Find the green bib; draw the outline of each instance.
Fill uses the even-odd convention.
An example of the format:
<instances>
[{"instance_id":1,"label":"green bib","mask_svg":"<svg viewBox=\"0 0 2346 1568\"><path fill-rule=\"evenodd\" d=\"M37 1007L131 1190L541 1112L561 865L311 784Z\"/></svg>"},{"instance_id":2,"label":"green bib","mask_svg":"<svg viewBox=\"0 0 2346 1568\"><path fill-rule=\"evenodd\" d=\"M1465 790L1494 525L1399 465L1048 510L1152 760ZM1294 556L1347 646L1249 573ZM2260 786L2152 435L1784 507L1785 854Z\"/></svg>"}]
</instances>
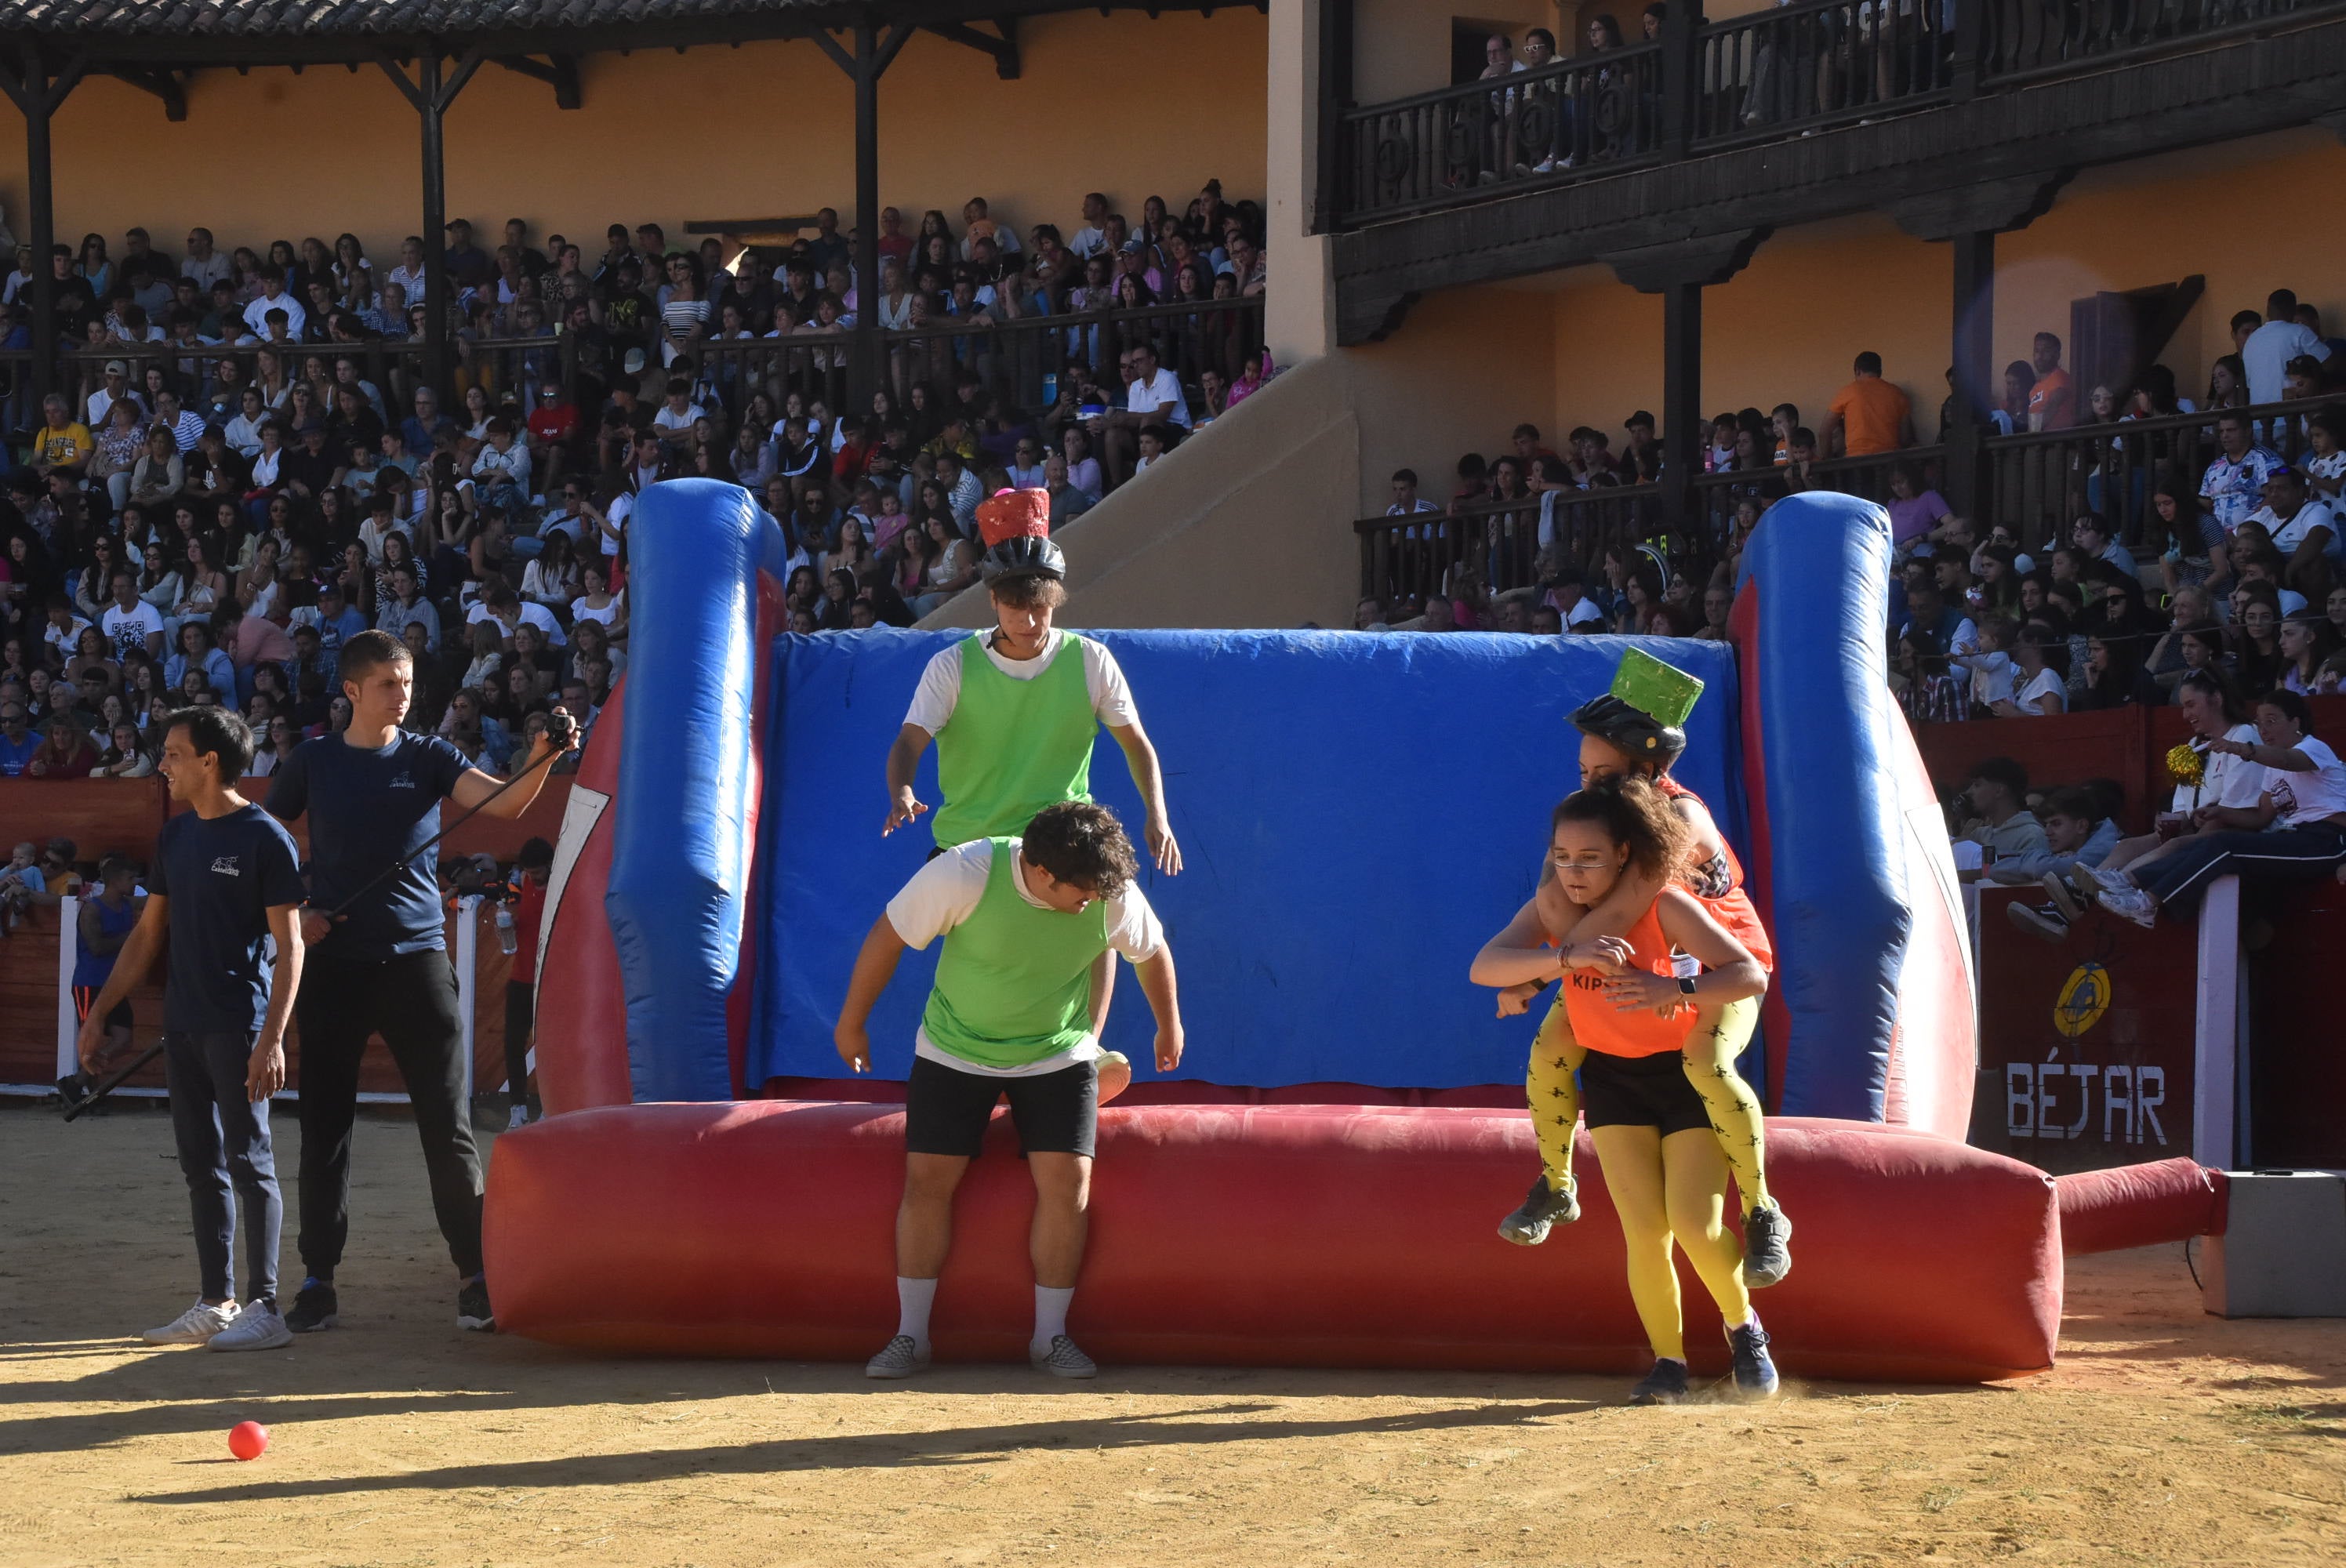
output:
<instances>
[{"instance_id":1,"label":"green bib","mask_svg":"<svg viewBox=\"0 0 2346 1568\"><path fill-rule=\"evenodd\" d=\"M1068 800L1088 801L1088 769L1097 728L1076 635L1060 630L1058 647L1047 668L1031 680L1005 676L987 655L982 634L963 644L960 689L953 715L935 738L942 803L932 826L937 846L947 849L982 838L1022 834L1035 813L1046 807Z\"/></svg>"},{"instance_id":2,"label":"green bib","mask_svg":"<svg viewBox=\"0 0 2346 1568\"><path fill-rule=\"evenodd\" d=\"M1076 1045L1089 1032L1090 972L1094 961L1107 948L1107 904L1097 901L1076 915L1035 906L1021 893L1015 880L1019 840L995 836L985 891L971 917L945 934L922 1027L929 1041L940 1050L983 1066L1004 1069L1031 1064Z\"/></svg>"}]
</instances>

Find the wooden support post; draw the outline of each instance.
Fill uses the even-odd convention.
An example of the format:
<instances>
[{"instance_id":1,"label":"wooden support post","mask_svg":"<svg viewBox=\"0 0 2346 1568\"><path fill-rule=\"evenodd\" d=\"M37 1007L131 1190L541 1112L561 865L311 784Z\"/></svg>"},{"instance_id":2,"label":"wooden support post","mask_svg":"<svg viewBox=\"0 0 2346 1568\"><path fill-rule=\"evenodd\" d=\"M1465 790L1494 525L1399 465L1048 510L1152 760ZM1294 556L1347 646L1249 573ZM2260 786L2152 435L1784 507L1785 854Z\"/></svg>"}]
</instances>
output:
<instances>
[{"instance_id":1,"label":"wooden support post","mask_svg":"<svg viewBox=\"0 0 2346 1568\"><path fill-rule=\"evenodd\" d=\"M425 278L425 331L423 361L423 379L444 404L450 400L450 291L445 265L446 213L444 128L444 114L484 58L477 48L468 51L444 76L441 50L436 41L428 41L418 49L413 80L389 55L378 56L378 63L419 113L422 172L423 235Z\"/></svg>"},{"instance_id":2,"label":"wooden support post","mask_svg":"<svg viewBox=\"0 0 2346 1568\"><path fill-rule=\"evenodd\" d=\"M1663 312L1662 507L1667 526L1683 530L1688 521L1693 494L1692 477L1700 469L1704 442L1701 409L1702 372L1701 325L1703 284L1676 280L1662 289Z\"/></svg>"},{"instance_id":3,"label":"wooden support post","mask_svg":"<svg viewBox=\"0 0 2346 1568\"><path fill-rule=\"evenodd\" d=\"M1317 171L1308 228L1311 233L1325 233L1336 228L1344 204L1350 198L1346 170L1347 144L1343 132L1345 111L1353 107L1355 0L1321 0L1318 20Z\"/></svg>"},{"instance_id":4,"label":"wooden support post","mask_svg":"<svg viewBox=\"0 0 2346 1568\"><path fill-rule=\"evenodd\" d=\"M53 252L55 245L52 117L86 71L86 60L76 55L52 77L37 39L26 37L12 60L0 65L0 87L26 117L28 240L34 255L26 300L30 311L34 361L30 393L44 395L58 386L58 341Z\"/></svg>"},{"instance_id":5,"label":"wooden support post","mask_svg":"<svg viewBox=\"0 0 2346 1568\"><path fill-rule=\"evenodd\" d=\"M856 175L855 268L857 311L850 364L850 397L858 407L867 407L873 392L882 384L884 370L880 316L879 194L877 97L880 78L915 29L912 23L897 22L883 36L868 14L852 27L853 49L852 54L824 33L813 34L814 40L853 83Z\"/></svg>"},{"instance_id":6,"label":"wooden support post","mask_svg":"<svg viewBox=\"0 0 2346 1568\"><path fill-rule=\"evenodd\" d=\"M1994 231L1985 230L1957 235L1953 239L1953 362L1954 372L1953 422L1945 437L1948 449L1945 479L1949 506L1958 515L1977 519L1981 502L1988 493L1984 436L1996 386L1993 362Z\"/></svg>"},{"instance_id":7,"label":"wooden support post","mask_svg":"<svg viewBox=\"0 0 2346 1568\"><path fill-rule=\"evenodd\" d=\"M1665 158L1684 158L1694 136L1699 74L1698 54L1701 46L1702 12L1701 0L1669 0L1664 14L1660 33L1661 67L1660 149Z\"/></svg>"}]
</instances>

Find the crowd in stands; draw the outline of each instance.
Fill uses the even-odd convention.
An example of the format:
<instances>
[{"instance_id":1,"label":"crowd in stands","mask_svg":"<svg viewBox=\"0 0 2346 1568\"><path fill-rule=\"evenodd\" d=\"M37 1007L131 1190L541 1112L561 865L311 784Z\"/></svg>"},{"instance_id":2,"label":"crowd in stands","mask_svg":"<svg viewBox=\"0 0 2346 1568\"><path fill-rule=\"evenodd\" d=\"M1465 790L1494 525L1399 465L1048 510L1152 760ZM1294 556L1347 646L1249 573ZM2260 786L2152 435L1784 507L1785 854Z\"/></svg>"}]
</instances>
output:
<instances>
[{"instance_id":1,"label":"crowd in stands","mask_svg":"<svg viewBox=\"0 0 2346 1568\"><path fill-rule=\"evenodd\" d=\"M598 255L513 220L493 251L452 221L444 258L458 331L453 385L423 385L412 349L422 330L423 243L380 268L353 237L223 249L200 228L175 258L134 229L117 256L99 235L54 257L58 323L82 384L46 397L13 453L0 508L0 777L142 777L154 768L165 715L189 703L234 705L261 739L254 771L269 773L289 747L348 722L334 668L342 640L369 626L398 635L417 657L412 727L443 733L493 774L518 762L556 702L590 728L627 661L629 518L646 487L679 475L711 475L743 483L787 532L790 620L799 631L909 623L976 580L975 507L1011 485L1049 490L1055 525L1072 520L1264 382L1271 372L1260 348L1229 336L1201 347L1185 317L1079 320L1041 340L1066 351L1043 402L1023 407L989 392L980 328L1001 321L1262 292L1261 210L1209 183L1181 212L1151 195L1133 224L1095 192L1070 235L1046 222L1018 231L974 197L958 228L932 209L910 231L894 208L879 215L887 380L861 409L837 402L847 333L860 320L851 237L825 209L812 235L762 252L713 239L671 249L658 225L611 226ZM5 291L14 348L26 342L31 255L22 247ZM952 329L933 342L904 336L932 320Z\"/></svg>"},{"instance_id":2,"label":"crowd in stands","mask_svg":"<svg viewBox=\"0 0 2346 1568\"><path fill-rule=\"evenodd\" d=\"M1618 449L1604 431L1575 429L1559 453L1530 423L1515 427L1505 451L1462 457L1446 506L1423 494L1413 470L1393 474L1391 532L1402 545L1444 530L1473 544L1423 598L1362 599L1354 624L1362 629L1626 632L1723 639L1742 543L1777 499L1833 484L1817 464L1841 457L1882 457L1896 555L1884 647L1893 686L1916 723L2169 702L2192 671L2218 671L2248 697L2275 688L2303 695L2339 691L2346 667L2346 341L2323 337L2319 313L2285 290L2230 322L2235 351L2217 360L2204 400L2178 397L2173 372L2154 363L2136 387L2077 387L2055 334L2036 334L2032 359L2007 366L1993 428L2002 433L2111 425L2175 414L2205 414L2216 453L2205 465L2165 463L2126 478L2145 487L2146 536L2127 541L2101 509L2103 472L2085 471L2066 519L1956 517L1920 462L1895 455L1918 444L1912 403L1869 352L1813 427L1792 403L1719 414L1703 443L1707 514L1679 526L1657 519L1581 559L1557 503L1658 481L1664 456L1650 412L1630 414ZM1515 545L1537 550L1527 583L1495 586ZM2268 419L2243 411L2285 402L2315 403L2310 412ZM1954 413L1952 397L1940 412L1941 440Z\"/></svg>"}]
</instances>

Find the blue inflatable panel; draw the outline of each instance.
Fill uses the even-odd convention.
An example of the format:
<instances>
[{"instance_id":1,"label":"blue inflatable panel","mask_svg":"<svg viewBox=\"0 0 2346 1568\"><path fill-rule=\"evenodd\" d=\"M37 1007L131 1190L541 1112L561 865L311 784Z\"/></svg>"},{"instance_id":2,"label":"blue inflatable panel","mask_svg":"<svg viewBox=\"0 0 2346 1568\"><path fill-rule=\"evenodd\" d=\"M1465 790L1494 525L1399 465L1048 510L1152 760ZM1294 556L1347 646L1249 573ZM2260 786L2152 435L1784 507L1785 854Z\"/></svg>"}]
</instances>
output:
<instances>
[{"instance_id":1,"label":"blue inflatable panel","mask_svg":"<svg viewBox=\"0 0 2346 1568\"><path fill-rule=\"evenodd\" d=\"M1912 926L1901 802L1892 783L1901 768L1888 748L1906 727L1882 674L1892 537L1889 517L1878 505L1850 496L1812 491L1775 503L1747 547L1742 572L1757 592L1754 684L1765 786L1751 828L1771 846L1772 907L1761 910L1780 956L1776 983L1790 1018L1780 1114L1880 1122L1884 1115L1900 980Z\"/></svg>"},{"instance_id":2,"label":"blue inflatable panel","mask_svg":"<svg viewBox=\"0 0 2346 1568\"><path fill-rule=\"evenodd\" d=\"M1553 805L1576 785L1577 735L1565 716L1608 686L1625 647L1640 644L1706 681L1677 776L1708 801L1731 838L1742 820L1737 676L1726 644L1618 637L1112 631L1096 634L1123 665L1162 763L1186 871L1142 878L1176 956L1189 1052L1177 1076L1263 1087L1334 1080L1390 1086L1446 1087L1519 1081L1535 1016L1496 1022L1490 993L1466 983L1469 960L1534 889ZM876 630L777 638L762 820L757 998L746 1066L750 1091L772 1076L842 1076L831 1031L862 936L932 848L925 821L882 840L883 761L927 659L966 634ZM877 1075L904 1076L935 947L907 957L871 1023ZM685 1063L655 1077L722 1097L721 985L699 1006ZM1129 972L1120 976L1107 1040L1153 1077L1150 1014ZM1093 791L1138 836L1139 805L1121 751L1103 730L1092 763ZM655 820L721 839L669 785ZM658 874L671 885L683 870L672 838L660 846ZM640 1078L647 1043L636 1028L631 988L630 1036ZM917 788L936 804L933 749ZM688 693L629 694L663 707Z\"/></svg>"},{"instance_id":3,"label":"blue inflatable panel","mask_svg":"<svg viewBox=\"0 0 2346 1568\"><path fill-rule=\"evenodd\" d=\"M630 664L638 677L625 682L622 699L627 741L617 773L612 862L606 904L624 985L630 1076L635 1101L729 1099L732 1095L725 1009L742 955L751 863L750 825L757 776L751 720L761 649L756 646L756 584L780 560L780 531L740 486L697 478L664 483L644 491L628 521Z\"/></svg>"}]
</instances>

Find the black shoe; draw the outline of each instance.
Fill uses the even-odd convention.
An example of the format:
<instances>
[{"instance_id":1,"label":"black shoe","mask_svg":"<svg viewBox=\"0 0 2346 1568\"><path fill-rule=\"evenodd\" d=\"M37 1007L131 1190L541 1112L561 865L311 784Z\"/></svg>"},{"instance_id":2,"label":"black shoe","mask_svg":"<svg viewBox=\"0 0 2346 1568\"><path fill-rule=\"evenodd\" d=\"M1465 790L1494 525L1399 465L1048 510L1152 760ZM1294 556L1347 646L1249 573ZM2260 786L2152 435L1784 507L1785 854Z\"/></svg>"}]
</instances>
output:
<instances>
[{"instance_id":1,"label":"black shoe","mask_svg":"<svg viewBox=\"0 0 2346 1568\"><path fill-rule=\"evenodd\" d=\"M1740 1275L1747 1288L1764 1288L1781 1281L1792 1266L1788 1246L1793 1225L1779 1207L1770 1203L1754 1207L1744 1218L1744 1260Z\"/></svg>"},{"instance_id":2,"label":"black shoe","mask_svg":"<svg viewBox=\"0 0 2346 1568\"><path fill-rule=\"evenodd\" d=\"M1745 1325L1725 1330L1732 1354L1733 1378L1737 1398L1757 1400L1773 1396L1779 1390L1779 1376L1767 1349L1770 1339L1755 1314Z\"/></svg>"},{"instance_id":3,"label":"black shoe","mask_svg":"<svg viewBox=\"0 0 2346 1568\"><path fill-rule=\"evenodd\" d=\"M297 1334L320 1331L335 1326L338 1320L338 1300L332 1282L311 1278L304 1281L291 1309L284 1314L284 1323L291 1331Z\"/></svg>"},{"instance_id":4,"label":"black shoe","mask_svg":"<svg viewBox=\"0 0 2346 1568\"><path fill-rule=\"evenodd\" d=\"M1552 1226L1574 1223L1581 1216L1575 1190L1569 1186L1558 1191L1551 1187L1545 1171L1532 1186L1522 1206L1501 1221L1497 1232L1503 1238L1520 1246L1535 1246L1545 1241Z\"/></svg>"},{"instance_id":5,"label":"black shoe","mask_svg":"<svg viewBox=\"0 0 2346 1568\"><path fill-rule=\"evenodd\" d=\"M457 1305L457 1324L461 1329L484 1332L495 1332L496 1324L484 1280L475 1279L464 1284L460 1289Z\"/></svg>"},{"instance_id":6,"label":"black shoe","mask_svg":"<svg viewBox=\"0 0 2346 1568\"><path fill-rule=\"evenodd\" d=\"M1658 1359L1652 1370L1633 1389L1630 1402L1634 1405L1676 1404L1685 1401L1688 1391L1688 1373L1685 1361L1668 1359Z\"/></svg>"},{"instance_id":7,"label":"black shoe","mask_svg":"<svg viewBox=\"0 0 2346 1568\"><path fill-rule=\"evenodd\" d=\"M2071 922L2055 903L2032 907L2014 901L2006 905L2007 918L2019 929L2050 942L2058 943L2067 938Z\"/></svg>"}]
</instances>

